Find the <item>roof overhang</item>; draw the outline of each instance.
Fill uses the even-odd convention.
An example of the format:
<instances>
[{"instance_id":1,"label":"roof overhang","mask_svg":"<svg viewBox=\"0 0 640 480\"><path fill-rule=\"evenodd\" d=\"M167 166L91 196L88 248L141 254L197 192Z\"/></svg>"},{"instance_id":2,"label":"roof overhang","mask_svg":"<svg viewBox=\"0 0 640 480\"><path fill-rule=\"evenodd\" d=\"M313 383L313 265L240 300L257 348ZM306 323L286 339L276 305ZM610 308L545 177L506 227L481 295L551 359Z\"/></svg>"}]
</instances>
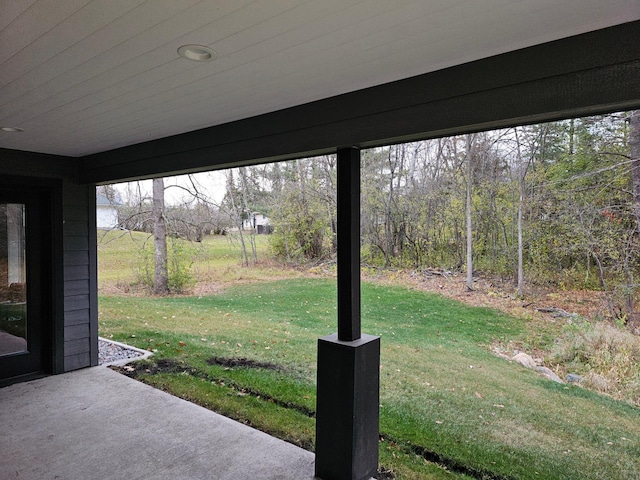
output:
<instances>
[{"instance_id":1,"label":"roof overhang","mask_svg":"<svg viewBox=\"0 0 640 480\"><path fill-rule=\"evenodd\" d=\"M90 183L111 182L171 173L185 173L297 158L335 152L336 147L349 146L370 147L405 141L624 110L640 108L640 21L621 25L503 54L430 73L329 98L255 117L87 156L80 159L80 179Z\"/></svg>"},{"instance_id":2,"label":"roof overhang","mask_svg":"<svg viewBox=\"0 0 640 480\"><path fill-rule=\"evenodd\" d=\"M274 0L267 2L237 0L168 2L163 0L70 0L63 2L43 0L0 1L0 127L19 127L23 133L0 131L0 153L7 157L22 152L41 159L50 154L74 159L83 182L106 182L292 158L329 152L346 145L369 146L454 133L638 107L639 0L532 0L516 2L512 0ZM215 62L192 62L178 55L180 45L200 43L217 51Z\"/></svg>"}]
</instances>

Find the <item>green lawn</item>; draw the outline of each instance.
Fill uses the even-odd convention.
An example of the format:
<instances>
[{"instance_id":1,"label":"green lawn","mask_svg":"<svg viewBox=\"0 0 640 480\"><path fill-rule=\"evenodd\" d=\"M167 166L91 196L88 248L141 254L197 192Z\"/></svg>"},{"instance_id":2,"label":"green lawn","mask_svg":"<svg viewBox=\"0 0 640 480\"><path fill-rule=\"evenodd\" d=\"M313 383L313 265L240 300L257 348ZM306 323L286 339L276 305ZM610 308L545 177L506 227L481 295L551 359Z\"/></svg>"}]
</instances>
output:
<instances>
[{"instance_id":1,"label":"green lawn","mask_svg":"<svg viewBox=\"0 0 640 480\"><path fill-rule=\"evenodd\" d=\"M523 479L640 479L640 409L576 387L557 384L491 354L488 345L494 341L505 341L527 337L526 322L486 309L468 307L447 299L408 288L363 284L363 332L381 336L381 424L380 463L400 478L468 478L464 473L477 478ZM279 279L273 272L256 274L240 267L235 256L235 266L218 278L229 280L221 294L194 297L156 298L104 295L100 299L100 334L157 352L151 363L137 369L137 378L311 449L314 433L316 338L336 331L336 293L334 280L301 278ZM251 359L252 366L215 365L213 359ZM238 278L252 280L237 285Z\"/></svg>"}]
</instances>

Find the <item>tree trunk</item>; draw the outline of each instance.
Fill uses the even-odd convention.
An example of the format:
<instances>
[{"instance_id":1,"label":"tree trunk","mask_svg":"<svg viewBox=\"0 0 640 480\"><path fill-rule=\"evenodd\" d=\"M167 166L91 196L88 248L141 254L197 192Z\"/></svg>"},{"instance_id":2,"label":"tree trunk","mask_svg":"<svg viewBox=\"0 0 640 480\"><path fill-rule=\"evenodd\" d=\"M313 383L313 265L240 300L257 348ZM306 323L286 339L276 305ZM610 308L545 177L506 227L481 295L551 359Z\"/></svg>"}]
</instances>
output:
<instances>
[{"instance_id":1,"label":"tree trunk","mask_svg":"<svg viewBox=\"0 0 640 480\"><path fill-rule=\"evenodd\" d=\"M517 211L517 295L521 298L523 295L524 274L523 257L523 206L525 194L525 183L524 183L527 170L523 164L521 146L517 128L515 128L514 132L516 144L517 160L518 187L519 191L519 199ZM571 121L572 131L571 136L573 139L573 120Z\"/></svg>"},{"instance_id":2,"label":"tree trunk","mask_svg":"<svg viewBox=\"0 0 640 480\"><path fill-rule=\"evenodd\" d=\"M472 206L472 197L473 175L472 155L473 143L474 140L473 135L467 135L466 138L467 173L466 192L466 206L467 240L467 253L466 257L467 267L467 279L466 284L469 291L473 290L473 241L472 237L473 231L472 218L472 214L471 210Z\"/></svg>"},{"instance_id":3,"label":"tree trunk","mask_svg":"<svg viewBox=\"0 0 640 480\"><path fill-rule=\"evenodd\" d=\"M574 146L575 126L575 119L570 119L569 138L569 154L572 155L574 154Z\"/></svg>"},{"instance_id":4,"label":"tree trunk","mask_svg":"<svg viewBox=\"0 0 640 480\"><path fill-rule=\"evenodd\" d=\"M520 188L519 201L517 215L517 228L518 258L517 281L517 295L522 298L523 294L524 277L523 262L523 210L524 196L523 181L520 181Z\"/></svg>"},{"instance_id":5,"label":"tree trunk","mask_svg":"<svg viewBox=\"0 0 640 480\"><path fill-rule=\"evenodd\" d=\"M392 164L392 150L390 147L388 153L389 175L389 185L385 213L385 267L390 266L390 260L394 255L393 247L392 216L392 207L394 192L394 188L395 160Z\"/></svg>"},{"instance_id":6,"label":"tree trunk","mask_svg":"<svg viewBox=\"0 0 640 480\"><path fill-rule=\"evenodd\" d=\"M241 190L244 210L246 211L249 219L251 219L253 212L249 204L247 197L247 192L248 188L246 174L246 167L239 167L239 175L241 182ZM254 265L257 263L257 255L255 235L255 226L252 227L249 233L249 241L251 246L252 252L252 257Z\"/></svg>"},{"instance_id":7,"label":"tree trunk","mask_svg":"<svg viewBox=\"0 0 640 480\"><path fill-rule=\"evenodd\" d=\"M154 227L155 268L154 283L154 293L162 295L168 293L167 244L166 239L167 233L166 222L164 214L164 182L163 178L157 178L153 180L153 209L152 213L153 217Z\"/></svg>"},{"instance_id":8,"label":"tree trunk","mask_svg":"<svg viewBox=\"0 0 640 480\"><path fill-rule=\"evenodd\" d=\"M639 233L640 231L640 110L636 110L631 113L630 120L630 127L628 140L632 162L631 167L631 172L633 187L633 193L634 211L636 219L636 228Z\"/></svg>"},{"instance_id":9,"label":"tree trunk","mask_svg":"<svg viewBox=\"0 0 640 480\"><path fill-rule=\"evenodd\" d=\"M232 214L238 228L238 229L244 266L249 267L249 259L243 232L243 223L242 212L237 209L234 197L234 182L233 169L229 169L227 179L227 190L229 194L231 205Z\"/></svg>"}]
</instances>

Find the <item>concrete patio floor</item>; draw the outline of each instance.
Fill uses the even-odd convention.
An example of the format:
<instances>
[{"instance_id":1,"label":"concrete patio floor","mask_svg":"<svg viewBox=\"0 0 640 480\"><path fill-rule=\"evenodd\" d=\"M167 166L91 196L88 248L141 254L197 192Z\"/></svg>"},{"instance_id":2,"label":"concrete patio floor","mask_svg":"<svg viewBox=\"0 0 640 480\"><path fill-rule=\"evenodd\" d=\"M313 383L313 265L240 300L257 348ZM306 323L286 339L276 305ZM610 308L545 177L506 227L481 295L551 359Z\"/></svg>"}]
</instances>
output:
<instances>
[{"instance_id":1,"label":"concrete patio floor","mask_svg":"<svg viewBox=\"0 0 640 480\"><path fill-rule=\"evenodd\" d=\"M303 480L314 478L314 454L193 404L136 381L103 367L96 367L0 388L0 478L37 479L82 479L214 479L218 480L255 479Z\"/></svg>"}]
</instances>

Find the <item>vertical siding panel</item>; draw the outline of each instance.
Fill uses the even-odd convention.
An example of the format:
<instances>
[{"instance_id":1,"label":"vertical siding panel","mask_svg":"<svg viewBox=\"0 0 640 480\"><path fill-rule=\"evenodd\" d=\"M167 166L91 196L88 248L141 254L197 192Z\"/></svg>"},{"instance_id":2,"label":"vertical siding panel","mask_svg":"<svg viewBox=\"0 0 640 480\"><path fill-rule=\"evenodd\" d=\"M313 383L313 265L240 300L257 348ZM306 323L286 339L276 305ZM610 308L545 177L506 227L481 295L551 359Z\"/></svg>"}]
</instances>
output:
<instances>
[{"instance_id":1,"label":"vertical siding panel","mask_svg":"<svg viewBox=\"0 0 640 480\"><path fill-rule=\"evenodd\" d=\"M65 355L64 364L65 371L70 371L86 367L86 366L90 365L91 361L90 355L87 351L82 353L75 354L69 355Z\"/></svg>"},{"instance_id":2,"label":"vertical siding panel","mask_svg":"<svg viewBox=\"0 0 640 480\"><path fill-rule=\"evenodd\" d=\"M90 361L92 366L98 365L98 287L97 280L98 276L97 265L97 223L96 192L94 186L86 187L87 205L86 209L88 225L88 243L89 247L88 251L89 263L89 302L90 316L89 320L90 334Z\"/></svg>"},{"instance_id":3,"label":"vertical siding panel","mask_svg":"<svg viewBox=\"0 0 640 480\"><path fill-rule=\"evenodd\" d=\"M64 367L66 371L97 365L98 360L97 343L97 287L95 278L96 270L93 260L95 256L95 188L66 182L64 186L63 205L64 282L65 288L64 306L65 316L64 336L65 354Z\"/></svg>"}]
</instances>

